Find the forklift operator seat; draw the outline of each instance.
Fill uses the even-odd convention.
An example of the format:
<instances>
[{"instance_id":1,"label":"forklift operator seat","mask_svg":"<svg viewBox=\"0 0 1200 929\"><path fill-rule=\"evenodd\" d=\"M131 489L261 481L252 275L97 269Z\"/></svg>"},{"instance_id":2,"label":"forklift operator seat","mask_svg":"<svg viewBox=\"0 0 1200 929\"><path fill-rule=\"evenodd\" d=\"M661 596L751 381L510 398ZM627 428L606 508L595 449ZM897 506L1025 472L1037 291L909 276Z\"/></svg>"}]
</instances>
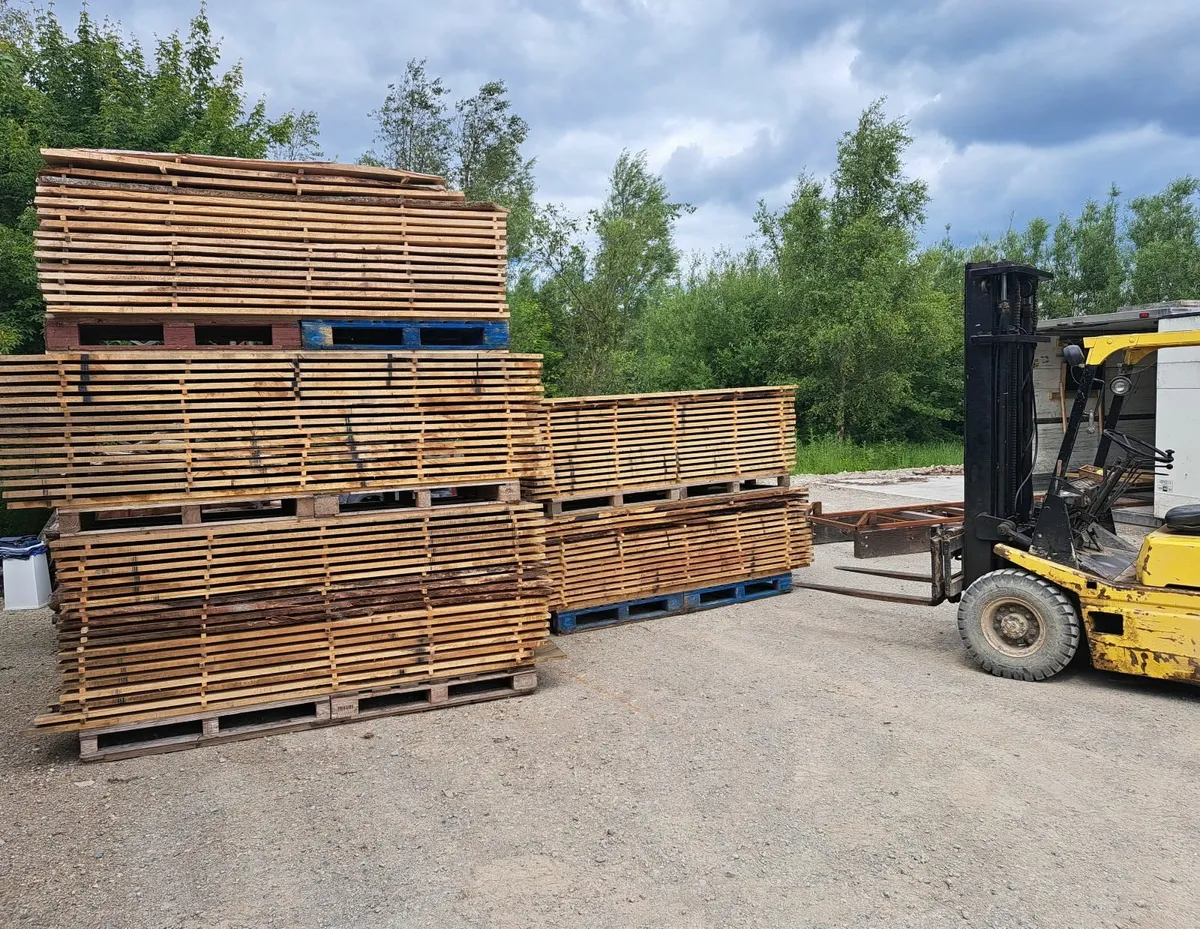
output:
<instances>
[{"instance_id":1,"label":"forklift operator seat","mask_svg":"<svg viewBox=\"0 0 1200 929\"><path fill-rule=\"evenodd\" d=\"M1174 507L1167 511L1164 518L1165 525L1168 529L1185 534L1200 534L1200 504L1189 504Z\"/></svg>"}]
</instances>

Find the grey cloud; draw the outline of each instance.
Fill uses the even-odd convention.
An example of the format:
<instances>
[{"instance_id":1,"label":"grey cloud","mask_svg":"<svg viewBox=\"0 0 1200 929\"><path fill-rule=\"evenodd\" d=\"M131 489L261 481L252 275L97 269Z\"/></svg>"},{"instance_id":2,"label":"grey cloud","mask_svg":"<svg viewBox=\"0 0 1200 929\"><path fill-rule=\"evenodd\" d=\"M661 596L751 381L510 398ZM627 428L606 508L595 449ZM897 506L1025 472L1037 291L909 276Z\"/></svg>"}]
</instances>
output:
<instances>
[{"instance_id":1,"label":"grey cloud","mask_svg":"<svg viewBox=\"0 0 1200 929\"><path fill-rule=\"evenodd\" d=\"M978 2L921 2L860 20L859 39L863 51L855 70L866 80L882 83L907 77L925 88L931 99L914 113L914 127L940 132L960 144L983 140L1059 144L1101 133L1152 124L1191 136L1200 132L1200 112L1193 89L1200 74L1200 6L1188 0L1165 0L1151 4L1132 4L1122 0L1074 0L1051 4L1029 0L982 0Z\"/></svg>"},{"instance_id":2,"label":"grey cloud","mask_svg":"<svg viewBox=\"0 0 1200 929\"><path fill-rule=\"evenodd\" d=\"M1103 194L1111 180L1132 193L1153 190L1193 167L1200 122L1194 91L1200 71L1200 6L1192 0L1159 0L1134 6L1123 0L857 0L800 3L793 0L511 0L404 3L385 0L209 0L210 17L230 59L243 58L250 93L266 97L272 110L312 108L321 115L325 152L352 161L373 143L369 115L411 57L425 57L459 95L497 76L508 83L516 110L531 124L530 154L537 156L540 193L545 198L583 206L602 197L606 172L621 149L647 149L677 198L698 205L686 228L689 244L739 246L760 196L779 201L801 169L823 174L831 170L837 139L871 98L887 94L891 113L909 115L916 140L913 164L931 184L930 239L947 220L963 235L1004 228L1009 219L1076 209L1083 196ZM141 37L185 25L193 6L164 0L92 0L92 15L113 14ZM59 17L73 21L79 3L59 1Z\"/></svg>"}]
</instances>

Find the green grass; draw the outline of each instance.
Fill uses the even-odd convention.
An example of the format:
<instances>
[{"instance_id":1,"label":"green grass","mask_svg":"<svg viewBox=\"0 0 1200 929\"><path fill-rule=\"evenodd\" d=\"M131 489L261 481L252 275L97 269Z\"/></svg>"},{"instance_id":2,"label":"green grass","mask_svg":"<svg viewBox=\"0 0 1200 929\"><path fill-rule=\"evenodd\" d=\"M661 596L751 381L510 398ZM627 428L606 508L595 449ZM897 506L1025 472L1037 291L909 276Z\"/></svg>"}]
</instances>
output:
<instances>
[{"instance_id":1,"label":"green grass","mask_svg":"<svg viewBox=\"0 0 1200 929\"><path fill-rule=\"evenodd\" d=\"M888 442L864 445L829 437L797 442L797 453L794 473L807 474L827 474L845 471L864 471L927 467L935 465L961 465L963 461L963 450L961 442L947 441L919 443L901 442Z\"/></svg>"}]
</instances>

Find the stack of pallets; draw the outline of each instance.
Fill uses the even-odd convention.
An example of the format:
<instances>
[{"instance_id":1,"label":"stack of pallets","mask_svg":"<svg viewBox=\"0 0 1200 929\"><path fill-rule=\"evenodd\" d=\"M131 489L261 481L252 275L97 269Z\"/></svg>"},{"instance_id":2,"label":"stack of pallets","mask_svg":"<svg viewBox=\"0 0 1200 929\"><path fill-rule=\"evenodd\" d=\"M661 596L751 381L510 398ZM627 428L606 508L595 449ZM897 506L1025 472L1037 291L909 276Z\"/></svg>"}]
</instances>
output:
<instances>
[{"instance_id":1,"label":"stack of pallets","mask_svg":"<svg viewBox=\"0 0 1200 929\"><path fill-rule=\"evenodd\" d=\"M543 508L519 500L520 482L539 479L540 358L507 353L504 211L463 201L436 178L371 168L87 151L48 151L37 197L39 277L49 308L46 356L0 358L0 467L8 506L56 506L61 537L52 546L59 583L60 700L36 724L44 729L78 731L84 758L109 758L532 691L535 653L549 630Z\"/></svg>"},{"instance_id":2,"label":"stack of pallets","mask_svg":"<svg viewBox=\"0 0 1200 929\"><path fill-rule=\"evenodd\" d=\"M790 488L790 470L794 455L794 387L776 387L666 394L558 399L544 401L543 441L547 448L551 472L525 481L526 497L545 502L550 520L547 532L555 632L566 633L584 628L671 614L789 592L792 569L811 563L812 545L806 488Z\"/></svg>"}]
</instances>

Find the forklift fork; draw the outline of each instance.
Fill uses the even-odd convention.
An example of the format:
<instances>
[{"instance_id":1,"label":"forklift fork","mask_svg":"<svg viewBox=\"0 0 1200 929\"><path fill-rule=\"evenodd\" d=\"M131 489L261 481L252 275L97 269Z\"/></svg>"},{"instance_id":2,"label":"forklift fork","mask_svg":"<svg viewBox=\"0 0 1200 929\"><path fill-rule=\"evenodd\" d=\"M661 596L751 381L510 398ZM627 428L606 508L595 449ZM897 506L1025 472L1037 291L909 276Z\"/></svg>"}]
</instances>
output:
<instances>
[{"instance_id":1,"label":"forklift fork","mask_svg":"<svg viewBox=\"0 0 1200 929\"><path fill-rule=\"evenodd\" d=\"M957 602L962 592L962 570L955 571L955 560L961 561L963 525L953 525L941 525L931 528L929 545L931 568L929 575L902 571L890 571L885 569L853 566L839 566L838 571L882 577L905 581L925 582L931 585L930 595L926 597L915 595L795 581L793 587L829 592L854 597L898 603L934 606L946 601Z\"/></svg>"}]
</instances>

